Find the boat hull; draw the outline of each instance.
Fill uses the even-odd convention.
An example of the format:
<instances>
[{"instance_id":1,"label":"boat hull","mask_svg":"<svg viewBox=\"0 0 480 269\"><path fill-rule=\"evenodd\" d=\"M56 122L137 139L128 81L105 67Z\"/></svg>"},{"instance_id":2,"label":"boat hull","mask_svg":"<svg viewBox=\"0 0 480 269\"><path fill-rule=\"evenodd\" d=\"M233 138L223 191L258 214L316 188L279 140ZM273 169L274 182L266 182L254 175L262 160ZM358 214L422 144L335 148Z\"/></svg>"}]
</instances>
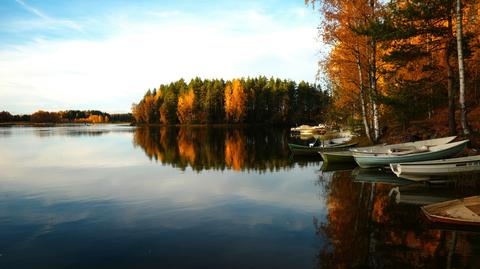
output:
<instances>
[{"instance_id":1,"label":"boat hull","mask_svg":"<svg viewBox=\"0 0 480 269\"><path fill-rule=\"evenodd\" d=\"M356 161L355 160L352 153L348 151L343 151L339 152L335 151L330 152L327 151L323 152L319 152L322 157L323 161L326 163L353 163Z\"/></svg>"},{"instance_id":2,"label":"boat hull","mask_svg":"<svg viewBox=\"0 0 480 269\"><path fill-rule=\"evenodd\" d=\"M455 174L464 173L480 172L480 155L468 157L456 158L434 161L407 163L390 164L390 168L397 176L408 175L415 175L424 176L428 175L435 176L443 176Z\"/></svg>"},{"instance_id":3,"label":"boat hull","mask_svg":"<svg viewBox=\"0 0 480 269\"><path fill-rule=\"evenodd\" d=\"M390 166L391 163L404 163L413 162L424 161L447 158L448 157L453 156L463 151L467 144L468 140L456 142L449 144L447 144L452 146L443 145L445 148L425 152L402 155L374 154L370 154L358 153L354 152L353 155L356 161L360 167L365 168L370 168L379 167Z\"/></svg>"},{"instance_id":4,"label":"boat hull","mask_svg":"<svg viewBox=\"0 0 480 269\"><path fill-rule=\"evenodd\" d=\"M318 153L319 152L335 151L346 150L356 145L358 143L346 143L328 146L326 147L311 147L289 143L288 145L293 154L298 155L304 155L319 156Z\"/></svg>"}]
</instances>

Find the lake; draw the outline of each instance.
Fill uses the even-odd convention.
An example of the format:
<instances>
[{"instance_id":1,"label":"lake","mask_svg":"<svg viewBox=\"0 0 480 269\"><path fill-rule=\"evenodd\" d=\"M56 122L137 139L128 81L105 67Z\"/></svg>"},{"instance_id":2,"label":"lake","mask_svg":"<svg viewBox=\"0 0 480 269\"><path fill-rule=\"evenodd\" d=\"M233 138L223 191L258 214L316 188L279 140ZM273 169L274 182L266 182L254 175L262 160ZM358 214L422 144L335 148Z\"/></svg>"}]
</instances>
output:
<instances>
[{"instance_id":1,"label":"lake","mask_svg":"<svg viewBox=\"0 0 480 269\"><path fill-rule=\"evenodd\" d=\"M289 154L287 143L294 140L286 130L272 128L176 127L139 128L117 125L95 125L91 126L29 127L0 127L0 268L334 268L343 267L402 268L477 268L480 263L480 232L463 227L441 227L427 223L420 210L420 204L477 194L480 188L476 178L463 178L440 184L429 185L399 181L390 174L379 171L336 167L331 171L317 158L295 158Z\"/></svg>"}]
</instances>

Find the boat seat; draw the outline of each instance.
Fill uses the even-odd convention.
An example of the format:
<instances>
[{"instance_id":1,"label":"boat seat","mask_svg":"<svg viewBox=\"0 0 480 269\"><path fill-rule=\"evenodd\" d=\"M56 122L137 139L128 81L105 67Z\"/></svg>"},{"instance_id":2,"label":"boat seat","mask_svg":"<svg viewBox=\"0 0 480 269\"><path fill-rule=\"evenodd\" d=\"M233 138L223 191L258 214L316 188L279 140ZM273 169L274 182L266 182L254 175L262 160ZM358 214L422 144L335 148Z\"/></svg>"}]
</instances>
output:
<instances>
[{"instance_id":1,"label":"boat seat","mask_svg":"<svg viewBox=\"0 0 480 269\"><path fill-rule=\"evenodd\" d=\"M418 148L414 146L409 146L411 147L393 148L388 149L388 154L390 155L399 156L411 154L416 153L420 153L429 151L429 149L427 146L423 146Z\"/></svg>"}]
</instances>

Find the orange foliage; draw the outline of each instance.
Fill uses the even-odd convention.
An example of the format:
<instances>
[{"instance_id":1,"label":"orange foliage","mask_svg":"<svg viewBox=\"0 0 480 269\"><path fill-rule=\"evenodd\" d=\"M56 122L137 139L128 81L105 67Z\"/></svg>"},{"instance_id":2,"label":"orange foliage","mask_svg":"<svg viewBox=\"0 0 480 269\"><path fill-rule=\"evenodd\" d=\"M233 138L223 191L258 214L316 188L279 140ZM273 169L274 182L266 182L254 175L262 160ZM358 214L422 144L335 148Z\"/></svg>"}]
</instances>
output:
<instances>
[{"instance_id":1,"label":"orange foliage","mask_svg":"<svg viewBox=\"0 0 480 269\"><path fill-rule=\"evenodd\" d=\"M227 133L225 141L225 163L227 167L230 167L237 171L241 170L244 166L245 162L246 150L245 136L241 136L238 130L236 130L231 133Z\"/></svg>"},{"instance_id":2,"label":"orange foliage","mask_svg":"<svg viewBox=\"0 0 480 269\"><path fill-rule=\"evenodd\" d=\"M227 121L240 122L242 121L246 113L246 100L247 96L243 86L239 79L234 79L231 83L227 83L225 90L225 109Z\"/></svg>"},{"instance_id":3,"label":"orange foliage","mask_svg":"<svg viewBox=\"0 0 480 269\"><path fill-rule=\"evenodd\" d=\"M153 121L152 117L154 109L155 109L154 100L154 96L150 95L147 95L144 100L145 102L142 112L142 117L144 122L147 123L152 123Z\"/></svg>"},{"instance_id":4,"label":"orange foliage","mask_svg":"<svg viewBox=\"0 0 480 269\"><path fill-rule=\"evenodd\" d=\"M178 147L180 156L184 158L193 166L196 156L195 151L195 147L194 142L195 140L190 129L180 128L178 135Z\"/></svg>"},{"instance_id":5,"label":"orange foliage","mask_svg":"<svg viewBox=\"0 0 480 269\"><path fill-rule=\"evenodd\" d=\"M319 0L305 0L306 4L317 4L323 16L320 32L323 40L332 45L332 49L322 65L332 83L333 104L337 114L355 115L358 120L361 111L360 92L361 85L365 85L366 95L364 99L366 112L366 123L371 122L375 113L374 105L379 107L379 117L388 125L395 115L404 123L420 117L430 117L434 108L448 105L447 90L447 69L445 57L447 44L451 45L449 58L454 74L459 72L455 54L454 33L447 33L448 18L446 2L425 2L426 6L438 5L438 13L434 19L422 18L422 12L418 13L414 19L401 17L401 13L396 13L383 1ZM466 87L467 101L480 103L480 51L480 1L463 1L463 15L464 36L473 36L466 45L470 56L465 59L466 73ZM395 28L403 23L419 30L408 37L394 33L390 35L381 31L376 32L377 28L367 29L373 23L382 21L388 17L391 21L385 20L386 26ZM405 113L403 104L411 100L412 96L419 99L414 101L421 107L410 113ZM397 10L411 8L412 1L392 1ZM375 71L376 81L369 79ZM453 17L453 29L457 23ZM442 27L442 31L430 30ZM454 9L452 4L451 9L453 15ZM360 79L359 66L362 74ZM400 112L406 115L398 116Z\"/></svg>"},{"instance_id":6,"label":"orange foliage","mask_svg":"<svg viewBox=\"0 0 480 269\"><path fill-rule=\"evenodd\" d=\"M178 97L177 112L177 116L180 123L185 124L189 124L193 122L195 118L193 110L194 107L195 97L194 91L191 89L186 92L182 94Z\"/></svg>"}]
</instances>

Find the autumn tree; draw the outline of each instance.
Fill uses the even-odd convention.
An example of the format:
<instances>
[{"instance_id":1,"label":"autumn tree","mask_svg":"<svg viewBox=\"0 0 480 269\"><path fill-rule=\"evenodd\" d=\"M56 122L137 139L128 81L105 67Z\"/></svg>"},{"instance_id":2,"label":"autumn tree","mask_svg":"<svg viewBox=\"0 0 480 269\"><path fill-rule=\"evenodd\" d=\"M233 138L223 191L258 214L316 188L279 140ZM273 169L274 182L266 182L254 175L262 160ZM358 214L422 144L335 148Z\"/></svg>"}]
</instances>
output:
<instances>
[{"instance_id":1,"label":"autumn tree","mask_svg":"<svg viewBox=\"0 0 480 269\"><path fill-rule=\"evenodd\" d=\"M354 118L360 113L366 135L370 135L375 141L381 133L381 125L393 120L401 122L404 127L412 118L430 118L436 109L448 103L448 124L450 133L455 134L455 103L460 102L461 125L464 133L468 133L466 112L469 100L477 100L477 98L468 98L468 88L476 89L478 82L478 37L480 33L478 17L478 1L434 0L423 1L419 0L363 1L338 1L330 0L318 1L313 0L304 2L318 4L323 16L320 33L324 40L331 45L332 49L322 65L333 85L333 103L339 114L347 114L348 110ZM457 94L455 84L459 85Z\"/></svg>"},{"instance_id":2,"label":"autumn tree","mask_svg":"<svg viewBox=\"0 0 480 269\"><path fill-rule=\"evenodd\" d=\"M246 94L243 85L239 79L235 79L230 83L227 82L225 89L225 109L227 121L234 122L238 123L242 121L245 115Z\"/></svg>"},{"instance_id":3,"label":"autumn tree","mask_svg":"<svg viewBox=\"0 0 480 269\"><path fill-rule=\"evenodd\" d=\"M389 48L384 59L389 64L387 82L391 88L397 88L397 92L408 91L412 87L417 87L415 99L417 113L416 116L420 115L430 117L433 109L445 100L445 98L437 98L446 90L448 98L448 122L450 133L455 134L455 105L454 70L452 64L454 47L452 27L452 0L434 0L426 1L414 0L410 1L396 0L389 3L387 10L391 18L388 23L384 23L389 30L389 35L385 37ZM407 97L412 94L399 94ZM422 106L426 109L417 109ZM399 88L400 85L405 89Z\"/></svg>"},{"instance_id":4,"label":"autumn tree","mask_svg":"<svg viewBox=\"0 0 480 269\"><path fill-rule=\"evenodd\" d=\"M41 123L57 123L61 121L61 118L59 114L55 112L51 112L40 110L31 115L31 120L32 122Z\"/></svg>"},{"instance_id":5,"label":"autumn tree","mask_svg":"<svg viewBox=\"0 0 480 269\"><path fill-rule=\"evenodd\" d=\"M194 110L195 95L194 91L190 89L186 92L179 95L177 106L177 113L178 119L181 124L190 124L194 121L195 117Z\"/></svg>"},{"instance_id":6,"label":"autumn tree","mask_svg":"<svg viewBox=\"0 0 480 269\"><path fill-rule=\"evenodd\" d=\"M378 88L378 48L379 30L370 26L382 18L381 5L375 0L363 1L350 1L344 0L340 1L326 0L322 1L306 0L305 3L320 4L320 10L324 16L320 29L320 34L326 43L331 44L334 48L325 63L326 70L330 75L330 79L334 80L334 95L339 94L349 98L352 105L351 108L360 107L365 134L374 141L378 140L380 136L380 112L379 101L382 93ZM335 54L342 56L341 62L336 60ZM340 74L342 77L332 77L333 73ZM336 100L344 103L341 97Z\"/></svg>"}]
</instances>

